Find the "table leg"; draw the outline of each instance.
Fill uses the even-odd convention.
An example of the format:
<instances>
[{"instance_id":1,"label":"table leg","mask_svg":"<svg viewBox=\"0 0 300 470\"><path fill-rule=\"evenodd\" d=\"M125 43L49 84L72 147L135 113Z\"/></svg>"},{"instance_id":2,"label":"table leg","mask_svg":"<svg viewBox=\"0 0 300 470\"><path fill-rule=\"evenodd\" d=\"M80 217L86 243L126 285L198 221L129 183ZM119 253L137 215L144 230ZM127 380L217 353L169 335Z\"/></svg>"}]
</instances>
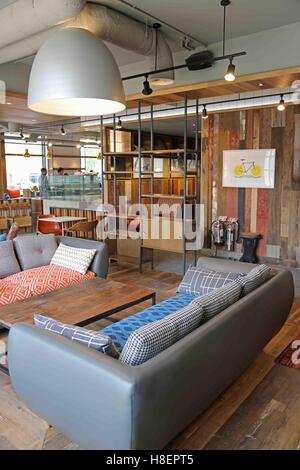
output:
<instances>
[{"instance_id":1,"label":"table leg","mask_svg":"<svg viewBox=\"0 0 300 470\"><path fill-rule=\"evenodd\" d=\"M152 296L152 306L156 305L156 294L155 292Z\"/></svg>"}]
</instances>

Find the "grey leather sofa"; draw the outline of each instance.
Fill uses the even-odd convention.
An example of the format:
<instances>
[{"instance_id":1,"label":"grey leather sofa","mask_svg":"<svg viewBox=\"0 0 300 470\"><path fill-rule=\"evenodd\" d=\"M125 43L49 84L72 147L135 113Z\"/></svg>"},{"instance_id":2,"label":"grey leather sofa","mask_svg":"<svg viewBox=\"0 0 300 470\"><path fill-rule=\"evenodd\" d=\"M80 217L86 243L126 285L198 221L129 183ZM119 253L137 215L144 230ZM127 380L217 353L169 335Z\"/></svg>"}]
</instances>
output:
<instances>
[{"instance_id":1,"label":"grey leather sofa","mask_svg":"<svg viewBox=\"0 0 300 470\"><path fill-rule=\"evenodd\" d=\"M9 364L12 382L21 399L35 412L85 449L160 449L165 446L213 402L243 372L283 325L290 311L294 296L294 286L291 273L285 270L277 273L266 283L202 326L151 360L137 367L125 366L116 360L81 346L59 336L28 325L18 325L12 328L9 337ZM248 270L250 265L239 265L238 270Z\"/></svg>"}]
</instances>

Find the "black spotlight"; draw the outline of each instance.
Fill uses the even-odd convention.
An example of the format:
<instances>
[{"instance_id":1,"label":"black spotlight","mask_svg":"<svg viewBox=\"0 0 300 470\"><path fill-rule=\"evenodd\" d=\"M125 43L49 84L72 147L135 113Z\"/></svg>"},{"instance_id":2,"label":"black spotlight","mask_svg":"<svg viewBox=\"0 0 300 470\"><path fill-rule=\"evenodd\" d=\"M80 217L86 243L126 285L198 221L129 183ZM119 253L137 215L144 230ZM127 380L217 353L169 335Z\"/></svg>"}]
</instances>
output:
<instances>
[{"instance_id":1,"label":"black spotlight","mask_svg":"<svg viewBox=\"0 0 300 470\"><path fill-rule=\"evenodd\" d=\"M20 137L22 140L26 140L25 139L23 132L23 127L20 131Z\"/></svg>"},{"instance_id":2,"label":"black spotlight","mask_svg":"<svg viewBox=\"0 0 300 470\"><path fill-rule=\"evenodd\" d=\"M61 135L64 136L65 136L67 132L66 131L64 127L64 125L62 125L61 130Z\"/></svg>"},{"instance_id":3,"label":"black spotlight","mask_svg":"<svg viewBox=\"0 0 300 470\"><path fill-rule=\"evenodd\" d=\"M208 117L208 113L206 108L206 104L205 106L204 104L202 114L202 119L207 119Z\"/></svg>"},{"instance_id":4,"label":"black spotlight","mask_svg":"<svg viewBox=\"0 0 300 470\"><path fill-rule=\"evenodd\" d=\"M152 94L153 92L153 91L150 86L150 84L148 80L148 76L145 76L145 80L143 84L144 87L142 93L143 95L148 96Z\"/></svg>"},{"instance_id":5,"label":"black spotlight","mask_svg":"<svg viewBox=\"0 0 300 470\"><path fill-rule=\"evenodd\" d=\"M122 130L122 122L120 118L119 117L118 122L116 126L117 131L118 130Z\"/></svg>"}]
</instances>

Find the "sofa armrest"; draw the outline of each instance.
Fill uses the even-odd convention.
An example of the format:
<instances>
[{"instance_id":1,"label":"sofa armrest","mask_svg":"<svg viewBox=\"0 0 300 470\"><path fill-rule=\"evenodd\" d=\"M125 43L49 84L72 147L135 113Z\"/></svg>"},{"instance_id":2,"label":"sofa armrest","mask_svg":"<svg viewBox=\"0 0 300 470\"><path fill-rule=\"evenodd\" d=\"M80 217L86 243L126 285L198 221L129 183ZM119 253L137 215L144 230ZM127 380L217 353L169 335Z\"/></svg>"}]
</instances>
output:
<instances>
[{"instance_id":1,"label":"sofa armrest","mask_svg":"<svg viewBox=\"0 0 300 470\"><path fill-rule=\"evenodd\" d=\"M134 386L130 372L131 368L126 367L116 360L57 335L40 329L31 325L19 324L12 327L9 335L8 358L11 380L19 396L32 411L43 418L83 448L88 449L131 449L131 430L132 426L131 405Z\"/></svg>"},{"instance_id":2,"label":"sofa armrest","mask_svg":"<svg viewBox=\"0 0 300 470\"><path fill-rule=\"evenodd\" d=\"M64 237L58 237L58 243L62 242L64 244L76 248L96 249L97 252L91 265L90 270L94 272L97 276L105 279L107 277L109 265L109 258L107 245L105 243L97 241L72 237Z\"/></svg>"}]
</instances>

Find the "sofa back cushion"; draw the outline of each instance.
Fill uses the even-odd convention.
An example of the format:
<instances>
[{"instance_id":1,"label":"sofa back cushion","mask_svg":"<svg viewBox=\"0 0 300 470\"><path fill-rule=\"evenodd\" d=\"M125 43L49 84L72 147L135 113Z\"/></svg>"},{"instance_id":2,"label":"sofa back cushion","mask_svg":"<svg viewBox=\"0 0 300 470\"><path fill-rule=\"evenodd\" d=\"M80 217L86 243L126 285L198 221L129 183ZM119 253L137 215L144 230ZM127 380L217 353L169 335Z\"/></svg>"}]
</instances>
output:
<instances>
[{"instance_id":1,"label":"sofa back cushion","mask_svg":"<svg viewBox=\"0 0 300 470\"><path fill-rule=\"evenodd\" d=\"M214 271L190 266L181 283L178 290L180 293L189 294L203 295L207 294L216 289L218 289L230 283L235 280L244 275L243 273L227 272L228 273Z\"/></svg>"},{"instance_id":2,"label":"sofa back cushion","mask_svg":"<svg viewBox=\"0 0 300 470\"><path fill-rule=\"evenodd\" d=\"M105 334L72 325L62 323L50 318L36 314L34 317L34 323L38 327L65 337L76 342L115 358L119 358L119 353L110 337Z\"/></svg>"},{"instance_id":3,"label":"sofa back cushion","mask_svg":"<svg viewBox=\"0 0 300 470\"><path fill-rule=\"evenodd\" d=\"M57 248L57 244L55 236L52 234L47 235L26 235L18 237L14 240L14 244L15 248L22 270L26 270L47 265L49 265L54 254Z\"/></svg>"},{"instance_id":4,"label":"sofa back cushion","mask_svg":"<svg viewBox=\"0 0 300 470\"><path fill-rule=\"evenodd\" d=\"M65 245L61 242L51 261L51 265L61 266L72 270L78 272L83 275L85 275L89 268L96 253L95 249L76 248Z\"/></svg>"},{"instance_id":5,"label":"sofa back cushion","mask_svg":"<svg viewBox=\"0 0 300 470\"><path fill-rule=\"evenodd\" d=\"M256 266L255 264L225 259L218 258L208 257L203 256L198 259L197 266L199 269L210 270L226 273L230 272L233 273L242 273L247 274Z\"/></svg>"},{"instance_id":6,"label":"sofa back cushion","mask_svg":"<svg viewBox=\"0 0 300 470\"><path fill-rule=\"evenodd\" d=\"M242 297L250 293L261 285L269 279L271 274L271 268L263 264L262 265L258 265L254 268L244 277L239 279L239 281L242 287Z\"/></svg>"},{"instance_id":7,"label":"sofa back cushion","mask_svg":"<svg viewBox=\"0 0 300 470\"><path fill-rule=\"evenodd\" d=\"M147 324L132 333L128 339L120 355L120 361L125 364L133 366L139 365L154 357L196 329L201 324L203 313L202 307L196 304L191 304L178 311L165 317L161 320Z\"/></svg>"},{"instance_id":8,"label":"sofa back cushion","mask_svg":"<svg viewBox=\"0 0 300 470\"><path fill-rule=\"evenodd\" d=\"M238 301L241 295L242 290L242 286L238 279L225 286L219 289L217 289L206 295L199 297L192 301L192 303L200 306L203 310L203 317L202 324L210 320L217 315Z\"/></svg>"},{"instance_id":9,"label":"sofa back cushion","mask_svg":"<svg viewBox=\"0 0 300 470\"><path fill-rule=\"evenodd\" d=\"M20 266L16 257L14 250L13 241L5 241L0 243L0 278L4 278L17 273L21 271Z\"/></svg>"}]
</instances>

